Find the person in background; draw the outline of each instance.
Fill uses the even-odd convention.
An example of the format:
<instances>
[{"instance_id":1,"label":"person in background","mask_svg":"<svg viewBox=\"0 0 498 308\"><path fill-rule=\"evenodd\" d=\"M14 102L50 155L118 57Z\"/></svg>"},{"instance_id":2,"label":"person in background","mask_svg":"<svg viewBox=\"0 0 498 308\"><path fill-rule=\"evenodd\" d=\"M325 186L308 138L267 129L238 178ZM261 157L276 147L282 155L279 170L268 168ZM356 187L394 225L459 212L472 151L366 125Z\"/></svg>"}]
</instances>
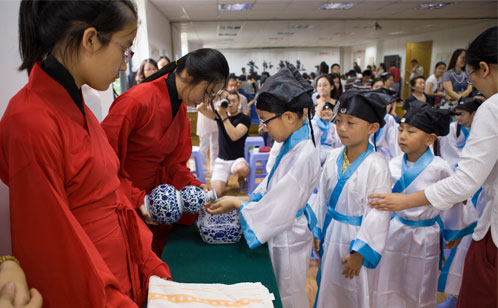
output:
<instances>
[{"instance_id":1,"label":"person in background","mask_svg":"<svg viewBox=\"0 0 498 308\"><path fill-rule=\"evenodd\" d=\"M320 76L325 75L329 73L329 67L326 62L322 61L319 66L319 72L318 77L314 78L313 82L312 83L313 88L317 89L316 88L317 78Z\"/></svg>"},{"instance_id":2,"label":"person in background","mask_svg":"<svg viewBox=\"0 0 498 308\"><path fill-rule=\"evenodd\" d=\"M424 68L421 66L419 64L417 59L412 59L410 62L411 68L410 73L409 80L411 80L416 77L425 75L424 74Z\"/></svg>"},{"instance_id":3,"label":"person in background","mask_svg":"<svg viewBox=\"0 0 498 308\"><path fill-rule=\"evenodd\" d=\"M377 76L382 77L383 77L383 75L387 73L387 71L386 67L384 63L380 63L379 66L379 68L377 70Z\"/></svg>"},{"instance_id":4,"label":"person in background","mask_svg":"<svg viewBox=\"0 0 498 308\"><path fill-rule=\"evenodd\" d=\"M415 208L429 204L440 210L445 210L450 208L455 204L472 197L481 187L486 198L486 203L473 234L473 240L466 255L457 308L498 307L498 281L497 277L498 261L498 197L498 125L498 51L498 26L486 30L471 42L466 52L466 61L471 82L487 99L478 109L472 122L472 128L466 145L462 151L458 166L452 175L426 187L422 190L408 194L391 193L387 194L373 194L369 196L369 205L373 208L387 212Z\"/></svg>"},{"instance_id":5,"label":"person in background","mask_svg":"<svg viewBox=\"0 0 498 308\"><path fill-rule=\"evenodd\" d=\"M154 254L151 248L152 235L135 211L126 194L120 187L119 169L120 163L99 122L84 103L81 91L83 83L99 91L105 91L121 72L125 71L133 53L131 47L136 37L138 15L133 1L122 0L118 1L21 1L19 12L19 38L22 63L20 69L29 72L29 83L11 99L0 123L0 178L9 188L12 250L21 263L31 285L43 294L45 308L62 307L83 308L126 307L135 308L144 306L147 297L149 277L154 275L171 280L169 267Z\"/></svg>"},{"instance_id":6,"label":"person in background","mask_svg":"<svg viewBox=\"0 0 498 308\"><path fill-rule=\"evenodd\" d=\"M317 80L317 95L314 101L315 105L315 113L320 116L320 113L326 103L331 103L334 107L337 101L331 97L331 95L334 89L334 82L329 74L319 76L316 80Z\"/></svg>"},{"instance_id":7,"label":"person in background","mask_svg":"<svg viewBox=\"0 0 498 308\"><path fill-rule=\"evenodd\" d=\"M373 79L371 86L371 90L374 90L382 88L385 86L385 83L383 79L379 77L377 77Z\"/></svg>"},{"instance_id":8,"label":"person in background","mask_svg":"<svg viewBox=\"0 0 498 308\"><path fill-rule=\"evenodd\" d=\"M334 65L333 63L330 69L330 73L337 74L335 75L340 76L340 65L338 63L334 63Z\"/></svg>"},{"instance_id":9,"label":"person in background","mask_svg":"<svg viewBox=\"0 0 498 308\"><path fill-rule=\"evenodd\" d=\"M469 81L469 75L465 70L466 62L465 64L466 51L463 49L456 49L453 53L448 66L448 69L441 78L441 83L445 92L445 96L441 104L441 108L449 109L454 108L459 100L463 97L469 96L472 92L472 86Z\"/></svg>"},{"instance_id":10,"label":"person in background","mask_svg":"<svg viewBox=\"0 0 498 308\"><path fill-rule=\"evenodd\" d=\"M144 80L158 71L158 67L156 61L150 58L148 59L143 60L136 75L136 80L137 84L141 84Z\"/></svg>"},{"instance_id":11,"label":"person in background","mask_svg":"<svg viewBox=\"0 0 498 308\"><path fill-rule=\"evenodd\" d=\"M446 69L446 64L440 61L436 63L435 67L434 72L426 81L426 86L425 93L433 98L435 103L435 107L439 107L442 99L444 96L443 89L441 85L441 78Z\"/></svg>"},{"instance_id":12,"label":"person in background","mask_svg":"<svg viewBox=\"0 0 498 308\"><path fill-rule=\"evenodd\" d=\"M340 75L333 73L330 74L330 79L334 80L333 81L333 87L331 95L331 98L338 100L344 91L343 86L340 79Z\"/></svg>"},{"instance_id":13,"label":"person in background","mask_svg":"<svg viewBox=\"0 0 498 308\"><path fill-rule=\"evenodd\" d=\"M151 224L150 215L144 206L144 197L160 184L169 184L179 190L188 185L198 186L207 191L209 187L204 183L198 181L187 166L192 150L189 118L187 114L187 106L196 106L202 102L216 99L221 90L225 85L229 73L227 60L218 50L203 48L191 52L174 62L170 63L140 84L125 92L114 101L107 116L102 123L109 142L120 162L119 168L122 190L126 192L133 208L139 211L153 233L153 250L160 257L172 226ZM178 223L185 224L193 224L197 215L184 214Z\"/></svg>"},{"instance_id":14,"label":"person in background","mask_svg":"<svg viewBox=\"0 0 498 308\"><path fill-rule=\"evenodd\" d=\"M362 73L361 67L359 66L357 62L354 62L353 65L353 70L356 70L354 71L358 74L356 75L361 75Z\"/></svg>"},{"instance_id":15,"label":"person in background","mask_svg":"<svg viewBox=\"0 0 498 308\"><path fill-rule=\"evenodd\" d=\"M434 106L434 101L432 97L427 95L424 91L425 91L425 77L421 76L418 76L410 80L411 92L411 94L405 101L403 105L403 109L405 113L409 110L410 104L413 101L417 101L424 102L430 105L430 106Z\"/></svg>"},{"instance_id":16,"label":"person in background","mask_svg":"<svg viewBox=\"0 0 498 308\"><path fill-rule=\"evenodd\" d=\"M171 62L171 61L167 56L163 55L164 56L160 56L157 62L157 66L159 70L160 69L162 68Z\"/></svg>"},{"instance_id":17,"label":"person in background","mask_svg":"<svg viewBox=\"0 0 498 308\"><path fill-rule=\"evenodd\" d=\"M366 70L362 72L362 77L357 79L354 83L352 87L354 90L363 91L369 91L371 88L372 81L371 79L372 75L372 71L370 70Z\"/></svg>"},{"instance_id":18,"label":"person in background","mask_svg":"<svg viewBox=\"0 0 498 308\"><path fill-rule=\"evenodd\" d=\"M392 75L393 77L393 82L392 87L398 94L399 96L400 91L400 87L401 77L400 70L396 65L394 61L390 63L390 69L389 67L388 73Z\"/></svg>"},{"instance_id":19,"label":"person in background","mask_svg":"<svg viewBox=\"0 0 498 308\"><path fill-rule=\"evenodd\" d=\"M350 70L346 76L347 78L344 85L345 91L347 91L353 88L353 85L357 79L356 75L356 71L354 70Z\"/></svg>"},{"instance_id":20,"label":"person in background","mask_svg":"<svg viewBox=\"0 0 498 308\"><path fill-rule=\"evenodd\" d=\"M227 84L226 89L226 91L233 91L238 93L239 95L239 108L241 112L247 115L250 115L250 109L248 103L248 99L245 95L240 92L240 88L238 80L238 77L233 74L230 74Z\"/></svg>"}]
</instances>

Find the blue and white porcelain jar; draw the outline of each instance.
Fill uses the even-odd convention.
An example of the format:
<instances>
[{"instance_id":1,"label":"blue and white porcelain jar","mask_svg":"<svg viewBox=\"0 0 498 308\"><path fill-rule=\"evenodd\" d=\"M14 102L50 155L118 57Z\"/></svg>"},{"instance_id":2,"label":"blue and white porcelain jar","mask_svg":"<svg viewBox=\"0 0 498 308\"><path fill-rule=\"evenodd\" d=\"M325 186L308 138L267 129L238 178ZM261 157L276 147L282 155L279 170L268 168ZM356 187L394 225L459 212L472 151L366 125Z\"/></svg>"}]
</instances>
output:
<instances>
[{"instance_id":1,"label":"blue and white porcelain jar","mask_svg":"<svg viewBox=\"0 0 498 308\"><path fill-rule=\"evenodd\" d=\"M238 215L239 211L237 210L221 214L210 214L203 210L198 217L197 224L202 240L207 243L218 244L223 244L236 243L241 239L242 233L240 222Z\"/></svg>"}]
</instances>

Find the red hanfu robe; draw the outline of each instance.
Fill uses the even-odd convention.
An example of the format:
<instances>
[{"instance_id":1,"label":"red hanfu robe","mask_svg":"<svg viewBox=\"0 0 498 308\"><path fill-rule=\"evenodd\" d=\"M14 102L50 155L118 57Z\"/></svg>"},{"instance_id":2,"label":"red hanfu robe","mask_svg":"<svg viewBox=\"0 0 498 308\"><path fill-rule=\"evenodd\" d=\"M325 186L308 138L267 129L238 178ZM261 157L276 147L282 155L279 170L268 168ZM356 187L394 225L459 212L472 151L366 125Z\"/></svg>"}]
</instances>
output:
<instances>
[{"instance_id":1,"label":"red hanfu robe","mask_svg":"<svg viewBox=\"0 0 498 308\"><path fill-rule=\"evenodd\" d=\"M96 118L85 105L85 117L69 95L65 88L45 73L37 62L31 72L29 82L10 102L0 124L0 178L9 186L12 241L13 254L19 259L26 274L29 285L38 289L44 297L44 307L143 307L147 293L148 279L152 274L171 279L169 268L151 250L151 234L130 204L119 202L128 200L120 189L119 162Z\"/></svg>"},{"instance_id":2,"label":"red hanfu robe","mask_svg":"<svg viewBox=\"0 0 498 308\"><path fill-rule=\"evenodd\" d=\"M186 106L183 102L173 120L170 96L166 83L167 75L151 82L143 83L130 89L114 101L107 116L102 123L111 145L116 152L121 162L120 173L122 180L122 185L129 193L131 202L138 208L143 204L145 195L160 184L172 184L177 190L189 185L199 186L203 184L194 177L186 165L192 151L192 143L190 133L190 126ZM149 225L154 234L153 245L153 250L160 256L166 242L166 238L171 227L162 225L157 226ZM183 214L181 223L191 224L196 220L196 215Z\"/></svg>"}]
</instances>

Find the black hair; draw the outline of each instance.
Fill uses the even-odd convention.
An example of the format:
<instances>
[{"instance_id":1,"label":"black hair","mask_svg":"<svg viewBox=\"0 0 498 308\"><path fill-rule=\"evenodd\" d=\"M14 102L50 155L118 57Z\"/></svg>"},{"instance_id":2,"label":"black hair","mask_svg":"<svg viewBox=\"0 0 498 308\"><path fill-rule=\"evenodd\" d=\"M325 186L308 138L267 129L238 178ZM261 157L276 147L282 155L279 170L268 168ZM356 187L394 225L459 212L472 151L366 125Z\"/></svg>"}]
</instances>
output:
<instances>
[{"instance_id":1,"label":"black hair","mask_svg":"<svg viewBox=\"0 0 498 308\"><path fill-rule=\"evenodd\" d=\"M446 63L442 61L438 61L435 66L435 68L436 68L441 65L444 65L446 68Z\"/></svg>"},{"instance_id":2,"label":"black hair","mask_svg":"<svg viewBox=\"0 0 498 308\"><path fill-rule=\"evenodd\" d=\"M288 107L293 105L291 104L287 104L283 102L271 94L263 92L258 97L256 103L256 108L265 111L272 113L278 114L282 114L287 111L295 113L299 118L303 118L304 114L304 108L299 107L297 108ZM313 127L311 123L312 111L309 107L308 112L309 124L311 132L311 138L315 146L314 134ZM305 99L312 99L308 93L304 93L294 99L293 101Z\"/></svg>"},{"instance_id":3,"label":"black hair","mask_svg":"<svg viewBox=\"0 0 498 308\"><path fill-rule=\"evenodd\" d=\"M239 75L237 79L241 80L242 81L246 81L246 76L244 75L240 75L240 77Z\"/></svg>"},{"instance_id":4,"label":"black hair","mask_svg":"<svg viewBox=\"0 0 498 308\"><path fill-rule=\"evenodd\" d=\"M449 70L454 69L459 56L460 56L462 52L465 52L465 49L456 49L453 53L450 60L449 64L447 68ZM462 69L463 70L465 69L465 65Z\"/></svg>"},{"instance_id":5,"label":"black hair","mask_svg":"<svg viewBox=\"0 0 498 308\"><path fill-rule=\"evenodd\" d=\"M307 73L303 73L302 76L303 78L307 80L309 77Z\"/></svg>"},{"instance_id":6,"label":"black hair","mask_svg":"<svg viewBox=\"0 0 498 308\"><path fill-rule=\"evenodd\" d=\"M377 77L373 79L372 84L372 88L375 83L381 81L384 85L385 81L384 78L380 77Z\"/></svg>"},{"instance_id":7,"label":"black hair","mask_svg":"<svg viewBox=\"0 0 498 308\"><path fill-rule=\"evenodd\" d=\"M319 66L319 73L322 74L327 74L329 70L329 67L326 62L322 61Z\"/></svg>"},{"instance_id":8,"label":"black hair","mask_svg":"<svg viewBox=\"0 0 498 308\"><path fill-rule=\"evenodd\" d=\"M362 74L363 77L368 76L372 76L372 71L367 69L368 70L364 70Z\"/></svg>"},{"instance_id":9,"label":"black hair","mask_svg":"<svg viewBox=\"0 0 498 308\"><path fill-rule=\"evenodd\" d=\"M342 84L340 76L334 73L330 73L332 74L329 74L332 81L332 85L334 85L334 89L332 90L331 97L332 98L336 100L338 100L341 95L342 95L343 91ZM334 79L335 79L338 78L339 80L339 88L335 87Z\"/></svg>"},{"instance_id":10,"label":"black hair","mask_svg":"<svg viewBox=\"0 0 498 308\"><path fill-rule=\"evenodd\" d=\"M367 70L371 70L372 68L372 66L371 65L367 65Z\"/></svg>"},{"instance_id":11,"label":"black hair","mask_svg":"<svg viewBox=\"0 0 498 308\"><path fill-rule=\"evenodd\" d=\"M171 62L159 70L159 71L145 79L144 82L150 82L174 71L179 73L184 70L192 77L190 84L192 85L196 85L203 81L208 81L209 84L223 83L223 89L226 85L228 76L229 76L229 69L227 61L223 54L217 50L208 48L203 48L191 52L176 61Z\"/></svg>"},{"instance_id":12,"label":"black hair","mask_svg":"<svg viewBox=\"0 0 498 308\"><path fill-rule=\"evenodd\" d=\"M421 76L417 76L411 79L410 82L410 86L413 87L416 85L416 81L419 79L423 79L424 81L426 80L425 77L420 75Z\"/></svg>"},{"instance_id":13,"label":"black hair","mask_svg":"<svg viewBox=\"0 0 498 308\"><path fill-rule=\"evenodd\" d=\"M137 20L137 9L131 0L108 1L104 0L80 1L63 1L53 0L49 1L33 0L23 0L20 5L19 16L19 49L22 62L19 68L20 71L27 69L29 75L34 64L45 59L55 46L65 40L61 50L64 59L69 52L74 52L81 42L85 30L90 27L94 27L100 35L98 36L105 47L109 42L112 34L123 29L128 23Z\"/></svg>"},{"instance_id":14,"label":"black hair","mask_svg":"<svg viewBox=\"0 0 498 308\"><path fill-rule=\"evenodd\" d=\"M240 101L239 94L235 91L227 91L228 95L233 95L237 96L237 100Z\"/></svg>"},{"instance_id":15,"label":"black hair","mask_svg":"<svg viewBox=\"0 0 498 308\"><path fill-rule=\"evenodd\" d=\"M351 70L347 73L347 76L352 77L356 77L357 75L357 71L353 69Z\"/></svg>"},{"instance_id":16,"label":"black hair","mask_svg":"<svg viewBox=\"0 0 498 308\"><path fill-rule=\"evenodd\" d=\"M158 62L162 59L164 59L168 61L169 64L171 62L170 58L165 55L161 56L160 56L157 62Z\"/></svg>"},{"instance_id":17,"label":"black hair","mask_svg":"<svg viewBox=\"0 0 498 308\"><path fill-rule=\"evenodd\" d=\"M384 72L387 71L386 67L384 63L380 63L379 66L379 68L382 68Z\"/></svg>"},{"instance_id":18,"label":"black hair","mask_svg":"<svg viewBox=\"0 0 498 308\"><path fill-rule=\"evenodd\" d=\"M386 81L391 77L395 78L394 77L392 74L388 73L387 73L385 74L384 74L381 76L385 83L385 81Z\"/></svg>"},{"instance_id":19,"label":"black hair","mask_svg":"<svg viewBox=\"0 0 498 308\"><path fill-rule=\"evenodd\" d=\"M488 64L497 64L498 56L498 48L497 39L498 35L497 31L498 27L495 26L486 30L470 43L466 55L466 63L474 69L479 69L479 63L484 62Z\"/></svg>"},{"instance_id":20,"label":"black hair","mask_svg":"<svg viewBox=\"0 0 498 308\"><path fill-rule=\"evenodd\" d=\"M154 59L150 58L143 60L138 70L136 75L136 79L137 83L140 83L144 81L146 77L145 77L144 73L145 65L148 63L152 64L157 70L158 68L157 62Z\"/></svg>"},{"instance_id":21,"label":"black hair","mask_svg":"<svg viewBox=\"0 0 498 308\"><path fill-rule=\"evenodd\" d=\"M337 63L333 63L335 64L332 64L331 69L332 71L332 68L337 67L335 66L339 67L341 66Z\"/></svg>"},{"instance_id":22,"label":"black hair","mask_svg":"<svg viewBox=\"0 0 498 308\"><path fill-rule=\"evenodd\" d=\"M417 63L418 65L418 60L417 59L413 59L409 62L412 63Z\"/></svg>"},{"instance_id":23,"label":"black hair","mask_svg":"<svg viewBox=\"0 0 498 308\"><path fill-rule=\"evenodd\" d=\"M310 75L311 78L315 79L316 78L316 74L313 72L311 72Z\"/></svg>"}]
</instances>

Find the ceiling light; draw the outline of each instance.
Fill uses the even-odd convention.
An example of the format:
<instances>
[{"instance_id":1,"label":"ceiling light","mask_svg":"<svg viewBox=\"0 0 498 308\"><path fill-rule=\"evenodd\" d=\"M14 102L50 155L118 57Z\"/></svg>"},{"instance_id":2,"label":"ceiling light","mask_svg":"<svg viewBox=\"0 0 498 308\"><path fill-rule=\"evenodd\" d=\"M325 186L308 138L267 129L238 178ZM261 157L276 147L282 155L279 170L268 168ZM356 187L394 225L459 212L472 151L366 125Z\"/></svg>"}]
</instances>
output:
<instances>
[{"instance_id":1,"label":"ceiling light","mask_svg":"<svg viewBox=\"0 0 498 308\"><path fill-rule=\"evenodd\" d=\"M326 3L322 4L319 8L319 10L348 10L355 6L358 3L354 2L348 2L346 3Z\"/></svg>"},{"instance_id":2,"label":"ceiling light","mask_svg":"<svg viewBox=\"0 0 498 308\"><path fill-rule=\"evenodd\" d=\"M312 28L312 25L289 25L289 29L307 29Z\"/></svg>"},{"instance_id":3,"label":"ceiling light","mask_svg":"<svg viewBox=\"0 0 498 308\"><path fill-rule=\"evenodd\" d=\"M396 32L391 32L388 34L393 35L397 35L405 33L401 31L394 31Z\"/></svg>"},{"instance_id":4,"label":"ceiling light","mask_svg":"<svg viewBox=\"0 0 498 308\"><path fill-rule=\"evenodd\" d=\"M218 6L218 10L221 11L238 11L249 10L252 8L253 4L247 3L236 3L232 4L219 4Z\"/></svg>"},{"instance_id":5,"label":"ceiling light","mask_svg":"<svg viewBox=\"0 0 498 308\"><path fill-rule=\"evenodd\" d=\"M422 4L417 6L417 9L421 10L422 9L432 10L439 9L455 4L454 2L448 2L446 3L432 3Z\"/></svg>"}]
</instances>

